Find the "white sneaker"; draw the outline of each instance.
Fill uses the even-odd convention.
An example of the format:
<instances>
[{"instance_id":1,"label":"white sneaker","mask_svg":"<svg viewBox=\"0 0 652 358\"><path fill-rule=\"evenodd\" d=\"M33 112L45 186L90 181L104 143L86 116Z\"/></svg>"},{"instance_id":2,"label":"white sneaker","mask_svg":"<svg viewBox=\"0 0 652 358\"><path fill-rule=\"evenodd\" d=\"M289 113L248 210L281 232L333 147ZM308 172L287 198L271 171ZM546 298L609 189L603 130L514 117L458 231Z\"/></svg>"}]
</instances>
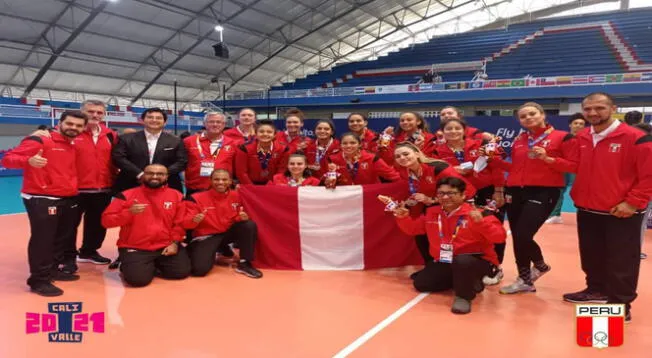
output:
<instances>
[{"instance_id":1,"label":"white sneaker","mask_svg":"<svg viewBox=\"0 0 652 358\"><path fill-rule=\"evenodd\" d=\"M560 217L562 216L551 216L553 217L549 217L545 222L545 224L563 224L563 219Z\"/></svg>"},{"instance_id":2,"label":"white sneaker","mask_svg":"<svg viewBox=\"0 0 652 358\"><path fill-rule=\"evenodd\" d=\"M513 294L523 292L523 293L530 292L536 292L536 289L534 285L527 285L519 276L515 282L507 286L502 287L499 291L502 294Z\"/></svg>"},{"instance_id":3,"label":"white sneaker","mask_svg":"<svg viewBox=\"0 0 652 358\"><path fill-rule=\"evenodd\" d=\"M504 277L504 274L502 268L498 268L496 272L493 277L488 276L484 276L482 280L483 284L487 286L495 285L501 282Z\"/></svg>"}]
</instances>

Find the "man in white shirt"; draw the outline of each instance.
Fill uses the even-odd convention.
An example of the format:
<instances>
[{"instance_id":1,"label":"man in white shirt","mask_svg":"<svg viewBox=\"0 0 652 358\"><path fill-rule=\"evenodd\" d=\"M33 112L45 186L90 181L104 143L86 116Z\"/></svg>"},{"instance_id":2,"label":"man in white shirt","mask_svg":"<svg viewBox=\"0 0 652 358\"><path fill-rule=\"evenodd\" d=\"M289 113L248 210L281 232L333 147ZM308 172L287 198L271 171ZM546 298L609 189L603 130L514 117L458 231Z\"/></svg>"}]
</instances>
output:
<instances>
[{"instance_id":1,"label":"man in white shirt","mask_svg":"<svg viewBox=\"0 0 652 358\"><path fill-rule=\"evenodd\" d=\"M176 136L163 132L167 119L167 114L160 108L150 108L142 113L141 118L145 128L141 131L120 136L118 143L114 147L112 154L114 164L121 169L113 189L118 192L131 188L139 186L139 181L143 174L143 169L149 164L161 164L168 168L169 175L168 182L169 187L182 192L182 186L179 174L185 169L187 162L186 152L182 141Z\"/></svg>"}]
</instances>

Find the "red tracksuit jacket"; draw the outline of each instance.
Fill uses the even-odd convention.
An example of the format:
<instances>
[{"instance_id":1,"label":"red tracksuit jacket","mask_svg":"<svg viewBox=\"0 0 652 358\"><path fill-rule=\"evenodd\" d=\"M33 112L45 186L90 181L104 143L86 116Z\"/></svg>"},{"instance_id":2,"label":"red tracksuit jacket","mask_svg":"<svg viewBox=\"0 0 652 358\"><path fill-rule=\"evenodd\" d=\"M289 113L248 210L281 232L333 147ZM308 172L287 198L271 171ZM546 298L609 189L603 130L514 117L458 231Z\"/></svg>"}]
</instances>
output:
<instances>
[{"instance_id":1,"label":"red tracksuit jacket","mask_svg":"<svg viewBox=\"0 0 652 358\"><path fill-rule=\"evenodd\" d=\"M571 196L576 206L583 208L597 211L608 212L616 205L624 201L640 209L645 209L652 196L652 136L622 123L617 129L602 140L594 147L590 128L586 128L577 134L579 150L579 164L575 181L571 191Z\"/></svg>"},{"instance_id":2,"label":"red tracksuit jacket","mask_svg":"<svg viewBox=\"0 0 652 358\"><path fill-rule=\"evenodd\" d=\"M370 129L366 128L360 138L361 139L362 149L373 154L377 153L378 147L377 149L378 143L379 135Z\"/></svg>"},{"instance_id":3,"label":"red tracksuit jacket","mask_svg":"<svg viewBox=\"0 0 652 358\"><path fill-rule=\"evenodd\" d=\"M165 248L174 241L181 242L186 234L181 224L185 213L185 208L182 202L183 196L179 191L165 187L153 189L143 186L130 189L116 195L112 202L102 214L101 223L105 228L120 227L119 238L117 242L117 247L153 251ZM128 209L135 203L148 204L143 213L133 215Z\"/></svg>"},{"instance_id":4,"label":"red tracksuit jacket","mask_svg":"<svg viewBox=\"0 0 652 358\"><path fill-rule=\"evenodd\" d=\"M400 181L400 174L392 167L388 165L376 155L363 151L362 150L358 161L357 172L348 168L347 163L343 156L342 152L333 155L328 158L329 163L335 163L338 167L337 172L340 174L337 181L337 185L357 185L381 183L380 179L381 177L391 182Z\"/></svg>"},{"instance_id":5,"label":"red tracksuit jacket","mask_svg":"<svg viewBox=\"0 0 652 358\"><path fill-rule=\"evenodd\" d=\"M308 137L301 135L295 137L290 140L290 139L285 131L277 131L275 138L275 142L282 146L288 147L289 154L293 154L298 152L298 146L301 142L305 141L309 146L314 140Z\"/></svg>"},{"instance_id":6,"label":"red tracksuit jacket","mask_svg":"<svg viewBox=\"0 0 652 358\"><path fill-rule=\"evenodd\" d=\"M318 149L316 140L311 142L304 151L304 154L306 157L308 165L317 165L317 163L320 167L320 169L312 175L320 179L325 172L326 166L328 162L328 157L335 154L339 152L340 148L340 143L338 139L333 138L329 146L326 148L325 153L321 153L321 158L318 164L317 159L317 153Z\"/></svg>"},{"instance_id":7,"label":"red tracksuit jacket","mask_svg":"<svg viewBox=\"0 0 652 358\"><path fill-rule=\"evenodd\" d=\"M577 167L577 142L574 136L564 131L553 130L547 137L536 145L545 148L548 156L556 158L555 162L548 164L542 160L528 158L528 139L529 137L527 132L522 133L514 139L511 155L512 155L512 162L510 166L506 186L511 187L536 186L551 187L564 187L565 183L564 172L575 172ZM533 135L533 139L537 139L546 130L552 127L548 127L539 131Z\"/></svg>"},{"instance_id":8,"label":"red tracksuit jacket","mask_svg":"<svg viewBox=\"0 0 652 358\"><path fill-rule=\"evenodd\" d=\"M414 183L415 188L417 193L421 193L436 200L436 184L439 179L450 177L460 178L466 182L466 189L464 194L466 199L470 199L474 197L476 193L476 190L471 183L470 183L458 173L447 163L443 162L434 162L429 164L423 163L421 164L422 174L419 178L418 182ZM410 212L412 216L417 216L423 213L424 205L420 203L410 208ZM399 171L402 181L403 179L409 187L409 173L407 168L400 167Z\"/></svg>"},{"instance_id":9,"label":"red tracksuit jacket","mask_svg":"<svg viewBox=\"0 0 652 358\"><path fill-rule=\"evenodd\" d=\"M247 145L241 145L237 151L235 168L237 177L241 184L265 184L272 179L275 174L283 173L287 168L288 155L289 151L287 147L281 146L278 143L274 142L272 147L271 156L267 164L266 175L264 175L261 162L257 150L259 141L255 140Z\"/></svg>"},{"instance_id":10,"label":"red tracksuit jacket","mask_svg":"<svg viewBox=\"0 0 652 358\"><path fill-rule=\"evenodd\" d=\"M268 185L272 185L289 186L290 178L288 177L284 174L275 174L272 181L268 182ZM314 177L308 177L303 180L303 181L300 186L319 186L320 182L320 180Z\"/></svg>"},{"instance_id":11,"label":"red tracksuit jacket","mask_svg":"<svg viewBox=\"0 0 652 358\"><path fill-rule=\"evenodd\" d=\"M237 146L233 141L225 136L223 138L222 148L214 156L210 151L210 141L203 133L190 136L184 139L184 145L186 149L188 160L185 176L186 187L195 190L204 190L210 188L210 176L200 176L202 162L212 162L215 169L226 169L232 176L234 172L233 169Z\"/></svg>"},{"instance_id":12,"label":"red tracksuit jacket","mask_svg":"<svg viewBox=\"0 0 652 358\"><path fill-rule=\"evenodd\" d=\"M494 244L505 242L506 232L501 222L490 213L485 212L483 220L478 223L469 218L468 213L475 208L468 203L464 203L455 211L449 217L440 206L433 206L428 208L425 215L414 218L410 216L396 219L399 228L408 235L419 235L426 234L430 243L430 253L436 261L440 260L440 243L453 244L453 257L463 254L482 254L483 259L499 266L497 255L494 249ZM458 225L459 230L454 238L453 235ZM440 239L440 232L444 237ZM441 222L441 229L438 222Z\"/></svg>"},{"instance_id":13,"label":"red tracksuit jacket","mask_svg":"<svg viewBox=\"0 0 652 358\"><path fill-rule=\"evenodd\" d=\"M183 226L185 229L192 230L192 237L197 237L217 234L226 232L235 222L241 221L239 215L242 205L237 191L229 191L225 193L219 193L212 189L203 192L195 193L185 201L186 209L183 221ZM193 222L194 216L205 211L205 218L199 223Z\"/></svg>"},{"instance_id":14,"label":"red tracksuit jacket","mask_svg":"<svg viewBox=\"0 0 652 358\"><path fill-rule=\"evenodd\" d=\"M402 132L396 136L386 148L378 148L380 154L382 159L386 161L390 165L394 165L394 152L397 143L405 142L408 141L414 143L414 139L407 136L406 132ZM420 148L423 153L431 153L432 151L431 146L432 148L433 143L436 143L436 136L431 133L421 131L421 135L424 137L424 141L422 147Z\"/></svg>"},{"instance_id":15,"label":"red tracksuit jacket","mask_svg":"<svg viewBox=\"0 0 652 358\"><path fill-rule=\"evenodd\" d=\"M24 169L22 193L33 195L57 197L69 197L78 195L78 185L75 147L68 138L59 133L52 131L51 138L34 136L27 137L14 149L6 153L2 161L3 166L7 168ZM28 163L28 159L42 150L42 156L48 160L47 165L41 169L33 167Z\"/></svg>"},{"instance_id":16,"label":"red tracksuit jacket","mask_svg":"<svg viewBox=\"0 0 652 358\"><path fill-rule=\"evenodd\" d=\"M495 160L490 160L486 168L478 173L472 170L463 177L477 189L481 189L489 186L502 187L505 183L505 171L501 169ZM446 161L453 167L461 164L453 151L446 143L436 145L433 150L433 157ZM482 140L466 139L464 149L464 162L470 162L474 163L479 157L478 151L482 145Z\"/></svg>"},{"instance_id":17,"label":"red tracksuit jacket","mask_svg":"<svg viewBox=\"0 0 652 358\"><path fill-rule=\"evenodd\" d=\"M86 130L74 139L74 143L76 151L78 186L80 190L88 190L107 189L112 187L117 171L112 162L111 153L113 146L117 143L118 137L116 133L102 124L100 124L101 131L96 144L93 140L93 136L91 130Z\"/></svg>"},{"instance_id":18,"label":"red tracksuit jacket","mask_svg":"<svg viewBox=\"0 0 652 358\"><path fill-rule=\"evenodd\" d=\"M230 139L236 145L248 144L250 143L255 139L255 135L246 136L241 132L240 131L237 126L232 128L231 128L224 131L223 134L226 138Z\"/></svg>"}]
</instances>

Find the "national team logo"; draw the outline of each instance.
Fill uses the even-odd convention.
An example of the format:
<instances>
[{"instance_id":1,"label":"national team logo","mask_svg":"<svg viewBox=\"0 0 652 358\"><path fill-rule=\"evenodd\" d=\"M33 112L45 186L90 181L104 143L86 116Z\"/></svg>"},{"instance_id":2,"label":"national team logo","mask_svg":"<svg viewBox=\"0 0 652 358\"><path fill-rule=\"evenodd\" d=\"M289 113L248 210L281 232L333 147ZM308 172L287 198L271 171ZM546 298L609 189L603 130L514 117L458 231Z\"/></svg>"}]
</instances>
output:
<instances>
[{"instance_id":1,"label":"national team logo","mask_svg":"<svg viewBox=\"0 0 652 358\"><path fill-rule=\"evenodd\" d=\"M578 345L585 347L605 348L619 346L623 345L624 337L625 304L578 304L576 307L576 340Z\"/></svg>"},{"instance_id":2,"label":"national team logo","mask_svg":"<svg viewBox=\"0 0 652 358\"><path fill-rule=\"evenodd\" d=\"M64 302L62 303L48 303L48 313L37 313L27 312L25 324L26 334L33 334L43 332L47 333L49 342L82 343L83 332L105 333L105 312L82 313L82 302Z\"/></svg>"},{"instance_id":3,"label":"national team logo","mask_svg":"<svg viewBox=\"0 0 652 358\"><path fill-rule=\"evenodd\" d=\"M615 153L620 152L621 146L621 144L617 143L611 143L610 146L609 151L613 153Z\"/></svg>"},{"instance_id":4,"label":"national team logo","mask_svg":"<svg viewBox=\"0 0 652 358\"><path fill-rule=\"evenodd\" d=\"M55 206L51 206L53 207L48 207L48 215L56 215L57 213L57 207Z\"/></svg>"},{"instance_id":5,"label":"national team logo","mask_svg":"<svg viewBox=\"0 0 652 358\"><path fill-rule=\"evenodd\" d=\"M365 169L364 170L368 169L368 163L364 162L360 164L361 169Z\"/></svg>"},{"instance_id":6,"label":"national team logo","mask_svg":"<svg viewBox=\"0 0 652 358\"><path fill-rule=\"evenodd\" d=\"M434 183L434 178L431 176L426 176L425 180L426 180L427 183L432 184Z\"/></svg>"},{"instance_id":7,"label":"national team logo","mask_svg":"<svg viewBox=\"0 0 652 358\"><path fill-rule=\"evenodd\" d=\"M230 151L231 150L231 146L229 145L227 145L224 147L225 151Z\"/></svg>"},{"instance_id":8,"label":"national team logo","mask_svg":"<svg viewBox=\"0 0 652 358\"><path fill-rule=\"evenodd\" d=\"M240 206L240 203L234 202L235 203L231 203L231 205L234 211L237 211Z\"/></svg>"},{"instance_id":9,"label":"national team logo","mask_svg":"<svg viewBox=\"0 0 652 358\"><path fill-rule=\"evenodd\" d=\"M470 156L473 157L477 157L477 150L471 150L470 152Z\"/></svg>"},{"instance_id":10,"label":"national team logo","mask_svg":"<svg viewBox=\"0 0 652 358\"><path fill-rule=\"evenodd\" d=\"M545 139L547 140L543 140L541 146L545 148L547 148L551 142L549 139Z\"/></svg>"},{"instance_id":11,"label":"national team logo","mask_svg":"<svg viewBox=\"0 0 652 358\"><path fill-rule=\"evenodd\" d=\"M164 209L168 210L171 209L173 203L171 202L164 202Z\"/></svg>"}]
</instances>

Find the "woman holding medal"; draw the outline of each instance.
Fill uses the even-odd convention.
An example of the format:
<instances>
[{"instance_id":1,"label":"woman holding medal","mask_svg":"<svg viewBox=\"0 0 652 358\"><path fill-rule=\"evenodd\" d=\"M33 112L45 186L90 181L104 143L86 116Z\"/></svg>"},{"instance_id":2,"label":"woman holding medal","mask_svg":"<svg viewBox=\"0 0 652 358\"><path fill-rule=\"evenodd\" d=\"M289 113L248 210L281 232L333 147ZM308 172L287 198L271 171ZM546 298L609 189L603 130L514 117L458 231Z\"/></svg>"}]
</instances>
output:
<instances>
[{"instance_id":1,"label":"woman holding medal","mask_svg":"<svg viewBox=\"0 0 652 358\"><path fill-rule=\"evenodd\" d=\"M527 102L518 109L517 116L521 124L527 131L515 137L512 148L512 162L507 180L505 200L507 204L507 214L512 234L514 251L519 278L512 284L501 288L500 293L509 294L524 292L536 292L534 282L550 270L550 266L545 262L540 248L534 240L535 235L553 210L559 198L560 190L565 185L564 172L575 172L577 167L577 143L572 134L555 129L546 122L545 112L539 104L532 102Z\"/></svg>"},{"instance_id":2,"label":"woman holding medal","mask_svg":"<svg viewBox=\"0 0 652 358\"><path fill-rule=\"evenodd\" d=\"M448 177L456 177L464 180L449 164L444 161L429 158L424 155L415 144L408 142L402 142L397 145L394 151L396 165L402 179L407 181L410 195L404 203L409 209L411 217L418 217L423 214L426 207L437 203L436 196L436 184L440 179ZM432 260L428 239L425 235L417 235L415 239L418 250L426 263ZM472 198L475 194L475 190L471 184L465 185L464 198Z\"/></svg>"},{"instance_id":3,"label":"woman holding medal","mask_svg":"<svg viewBox=\"0 0 652 358\"><path fill-rule=\"evenodd\" d=\"M475 204L479 206L487 206L491 208L499 221L503 222L505 217L504 196L505 171L495 164L503 159L487 156L488 151L490 156L493 151L485 150L489 143L483 144L482 140L466 137L466 122L462 119L450 118L446 121L442 121L441 126L445 141L435 146L432 156L443 160L449 164L462 176L478 190L474 198ZM493 266L491 275L487 276L483 283L493 286L501 281L503 277L502 269ZM499 263L503 262L505 247L505 242L495 245Z\"/></svg>"},{"instance_id":4,"label":"woman holding medal","mask_svg":"<svg viewBox=\"0 0 652 358\"><path fill-rule=\"evenodd\" d=\"M332 188L336 185L353 185L374 184L381 183L380 178L393 182L401 180L399 173L376 155L367 152L363 150L361 141L357 135L349 132L341 136L341 151L328 157L329 167L329 172L336 172L336 176L328 174L325 183L327 187Z\"/></svg>"},{"instance_id":5,"label":"woman holding medal","mask_svg":"<svg viewBox=\"0 0 652 358\"><path fill-rule=\"evenodd\" d=\"M428 126L421 114L416 112L404 112L400 115L399 122L399 127L394 134L394 127L387 127L383 133L389 135L395 135L394 140L388 145L389 149L389 153L394 153L394 148L396 147L396 143L409 142L413 143L418 149L425 153L430 153L429 147L434 143L436 143L436 137L432 134L428 132ZM388 164L394 164L394 159L389 155L386 159L383 155L383 159L388 160Z\"/></svg>"},{"instance_id":6,"label":"woman holding medal","mask_svg":"<svg viewBox=\"0 0 652 358\"><path fill-rule=\"evenodd\" d=\"M252 108L244 108L239 111L238 116L239 124L235 127L224 131L224 136L234 142L238 145L243 144L248 145L255 139L256 133L256 128L255 126L257 114Z\"/></svg>"},{"instance_id":7,"label":"woman holding medal","mask_svg":"<svg viewBox=\"0 0 652 358\"><path fill-rule=\"evenodd\" d=\"M335 126L331 120L324 119L318 121L315 127L315 132L316 140L310 142L305 149L304 152L308 162L308 167L316 178L321 178L326 170L327 158L340 150L340 144L339 140L335 138Z\"/></svg>"},{"instance_id":8,"label":"woman holding medal","mask_svg":"<svg viewBox=\"0 0 652 358\"><path fill-rule=\"evenodd\" d=\"M307 160L305 156L301 154L292 154L289 156L287 170L282 174L278 174L274 175L273 180L268 183L268 185L277 185L294 187L305 186L317 186L320 184L320 180L311 176L311 172L307 165Z\"/></svg>"},{"instance_id":9,"label":"woman holding medal","mask_svg":"<svg viewBox=\"0 0 652 358\"><path fill-rule=\"evenodd\" d=\"M276 134L276 142L280 145L288 147L290 155L298 152L303 153L308 145L314 141L310 138L306 137L302 132L305 116L303 112L295 107L285 112L286 127L286 131L278 131Z\"/></svg>"},{"instance_id":10,"label":"woman holding medal","mask_svg":"<svg viewBox=\"0 0 652 358\"><path fill-rule=\"evenodd\" d=\"M484 288L481 278L490 271L491 265L499 265L493 244L504 242L506 235L505 230L501 222L489 212L482 213L481 218L474 218L472 213L477 210L470 204L465 202L466 183L461 178L447 177L436 181L436 195L441 205L429 207L424 215L412 217L404 206L399 206L393 210L399 228L408 235L426 235L429 242L431 260L427 262L425 268L415 275L413 283L417 291L424 292L437 292L453 289L455 296L451 310L455 314L466 314L471 312L471 302Z\"/></svg>"},{"instance_id":11,"label":"woman holding medal","mask_svg":"<svg viewBox=\"0 0 652 358\"><path fill-rule=\"evenodd\" d=\"M265 185L271 180L275 174L283 173L287 166L288 148L274 142L275 132L275 127L272 121L266 120L259 122L256 131L256 137L249 145L242 144L237 151L235 162L235 169L237 178L241 184L246 184Z\"/></svg>"}]
</instances>

